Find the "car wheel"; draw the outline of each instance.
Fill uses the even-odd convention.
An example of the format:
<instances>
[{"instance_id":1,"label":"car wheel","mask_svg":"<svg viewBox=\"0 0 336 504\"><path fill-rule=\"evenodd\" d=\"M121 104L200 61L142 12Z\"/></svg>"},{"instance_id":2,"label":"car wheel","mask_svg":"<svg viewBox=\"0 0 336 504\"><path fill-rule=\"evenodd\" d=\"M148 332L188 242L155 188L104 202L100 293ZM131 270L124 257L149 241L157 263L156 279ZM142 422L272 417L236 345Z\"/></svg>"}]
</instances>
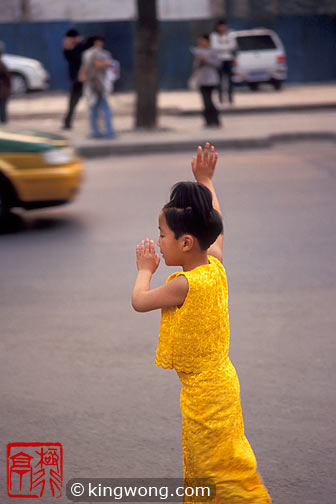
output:
<instances>
[{"instance_id":1,"label":"car wheel","mask_svg":"<svg viewBox=\"0 0 336 504\"><path fill-rule=\"evenodd\" d=\"M22 95L26 93L27 93L28 89L27 81L24 75L16 72L11 73L11 89L12 95Z\"/></svg>"},{"instance_id":2,"label":"car wheel","mask_svg":"<svg viewBox=\"0 0 336 504\"><path fill-rule=\"evenodd\" d=\"M272 81L271 83L273 86L275 90L281 90L281 89L283 85L283 81L277 80Z\"/></svg>"},{"instance_id":3,"label":"car wheel","mask_svg":"<svg viewBox=\"0 0 336 504\"><path fill-rule=\"evenodd\" d=\"M249 86L252 91L257 91L259 87L259 83L255 82L251 82L253 83L249 83Z\"/></svg>"}]
</instances>

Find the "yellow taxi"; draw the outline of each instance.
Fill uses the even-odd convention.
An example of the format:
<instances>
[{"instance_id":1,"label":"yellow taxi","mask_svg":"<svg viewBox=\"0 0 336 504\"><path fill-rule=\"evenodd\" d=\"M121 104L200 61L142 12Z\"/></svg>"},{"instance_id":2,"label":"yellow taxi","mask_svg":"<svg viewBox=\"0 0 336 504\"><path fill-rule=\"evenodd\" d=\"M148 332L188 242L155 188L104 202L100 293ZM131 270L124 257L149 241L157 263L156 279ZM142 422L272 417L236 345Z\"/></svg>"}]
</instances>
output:
<instances>
[{"instance_id":1,"label":"yellow taxi","mask_svg":"<svg viewBox=\"0 0 336 504\"><path fill-rule=\"evenodd\" d=\"M4 218L12 207L20 207L29 210L63 204L72 201L78 193L83 177L83 168L82 161L64 137L57 135L31 130L15 130L3 127L0 131L0 219Z\"/></svg>"}]
</instances>

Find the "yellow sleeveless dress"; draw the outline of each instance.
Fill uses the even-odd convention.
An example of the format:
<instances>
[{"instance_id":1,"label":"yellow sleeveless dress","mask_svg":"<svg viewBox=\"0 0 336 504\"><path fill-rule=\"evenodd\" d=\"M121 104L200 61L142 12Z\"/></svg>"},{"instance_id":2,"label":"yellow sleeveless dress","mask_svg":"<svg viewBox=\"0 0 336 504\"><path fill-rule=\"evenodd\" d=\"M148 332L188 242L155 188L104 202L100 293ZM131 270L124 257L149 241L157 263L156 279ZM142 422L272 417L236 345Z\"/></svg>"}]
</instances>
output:
<instances>
[{"instance_id":1,"label":"yellow sleeveless dress","mask_svg":"<svg viewBox=\"0 0 336 504\"><path fill-rule=\"evenodd\" d=\"M159 340L156 355L155 364L166 369L175 369L182 384L180 399L182 419L182 439L184 478L210 478L216 485L216 497L208 502L215 504L271 504L271 499L258 471L255 455L245 435L240 398L240 387L237 373L228 356L230 331L229 327L227 279L224 267L218 258L208 255L209 264L199 266L190 271L174 273L167 278L167 282L179 275L185 275L189 284L188 294L181 308L175 307L162 310ZM192 500L185 497L184 503Z\"/></svg>"}]
</instances>

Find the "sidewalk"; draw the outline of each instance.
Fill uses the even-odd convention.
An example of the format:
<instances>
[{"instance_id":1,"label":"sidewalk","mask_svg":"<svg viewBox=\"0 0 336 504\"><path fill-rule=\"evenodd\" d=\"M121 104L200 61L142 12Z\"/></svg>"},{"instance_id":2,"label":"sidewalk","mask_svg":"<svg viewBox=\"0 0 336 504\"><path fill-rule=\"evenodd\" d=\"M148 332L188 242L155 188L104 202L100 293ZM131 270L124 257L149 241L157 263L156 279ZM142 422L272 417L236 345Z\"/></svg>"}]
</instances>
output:
<instances>
[{"instance_id":1,"label":"sidewalk","mask_svg":"<svg viewBox=\"0 0 336 504\"><path fill-rule=\"evenodd\" d=\"M237 90L234 107L227 104L221 105L223 129L204 128L201 113L202 103L198 92L186 91L163 92L159 94L159 114L158 129L154 131L135 131L133 114L135 101L135 93L123 93L112 95L110 100L114 115L114 125L119 137L113 140L88 138L87 106L84 98L78 105L72 131L61 131L62 120L67 106L67 94L34 94L11 100L9 107L10 126L37 129L61 134L68 138L84 157L94 157L106 155L174 151L192 148L197 144L209 139L219 148L246 148L270 146L277 141L294 141L300 139L317 139L336 140L336 85L290 86L279 92L274 91L266 86L257 92Z\"/></svg>"}]
</instances>

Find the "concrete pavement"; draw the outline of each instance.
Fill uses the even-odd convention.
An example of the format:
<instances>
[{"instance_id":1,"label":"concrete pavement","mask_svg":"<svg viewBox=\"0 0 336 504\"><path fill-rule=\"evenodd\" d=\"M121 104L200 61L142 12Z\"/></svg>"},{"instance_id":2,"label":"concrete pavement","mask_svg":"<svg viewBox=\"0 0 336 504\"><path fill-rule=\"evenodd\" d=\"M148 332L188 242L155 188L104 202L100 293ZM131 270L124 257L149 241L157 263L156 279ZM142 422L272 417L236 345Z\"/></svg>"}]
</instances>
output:
<instances>
[{"instance_id":1,"label":"concrete pavement","mask_svg":"<svg viewBox=\"0 0 336 504\"><path fill-rule=\"evenodd\" d=\"M191 91L160 92L158 99L159 105L159 117L157 130L153 131L134 130L134 113L135 97L134 93L120 93L112 95L110 100L114 115L114 124L118 135L116 139L89 139L87 112L87 105L84 98L78 105L72 131L61 131L62 120L67 104L67 95L63 93L45 94L47 93L33 94L12 100L9 107L10 126L30 128L60 133L67 137L84 157L94 157L119 154L177 151L193 148L197 144L209 139L218 147L229 149L272 146L273 142L322 139L336 140L336 85L291 86L277 92L266 86L256 93L241 89L236 92L234 107L227 104L221 105L223 127L219 129L204 128L201 113L202 105L199 93Z\"/></svg>"}]
</instances>

